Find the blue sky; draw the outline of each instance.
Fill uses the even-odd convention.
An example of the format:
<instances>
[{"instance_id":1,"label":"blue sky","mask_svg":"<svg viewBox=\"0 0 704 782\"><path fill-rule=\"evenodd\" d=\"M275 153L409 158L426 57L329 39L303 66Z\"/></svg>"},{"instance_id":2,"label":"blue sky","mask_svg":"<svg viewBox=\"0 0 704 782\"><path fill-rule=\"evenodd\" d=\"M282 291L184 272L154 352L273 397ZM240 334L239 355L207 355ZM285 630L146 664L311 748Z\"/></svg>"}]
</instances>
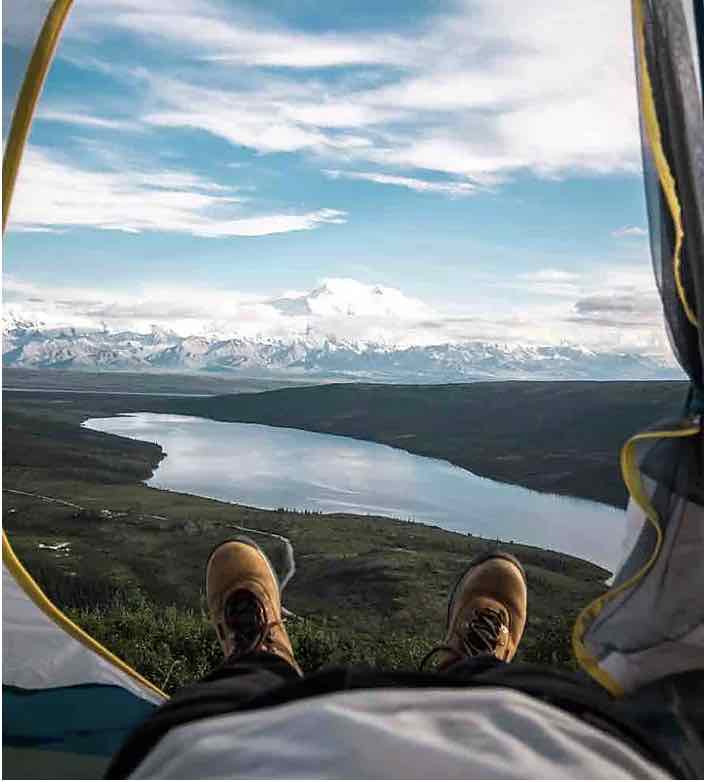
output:
<instances>
[{"instance_id":1,"label":"blue sky","mask_svg":"<svg viewBox=\"0 0 704 782\"><path fill-rule=\"evenodd\" d=\"M510 0L314 2L310 0L257 2L78 0L44 91L17 188L4 257L4 289L7 306L38 309L48 319L146 328L151 322L195 333L216 327L279 334L302 325L284 319L273 304L283 295L303 298L326 281L346 313L361 307L367 319L354 325L320 321L351 336L387 335L389 339L421 342L478 338L530 342L579 342L606 350L633 349L661 354L666 350L659 307L649 267L630 36L629 4L624 1L514 3ZM365 303L374 285L394 290L375 314Z\"/></svg>"}]
</instances>

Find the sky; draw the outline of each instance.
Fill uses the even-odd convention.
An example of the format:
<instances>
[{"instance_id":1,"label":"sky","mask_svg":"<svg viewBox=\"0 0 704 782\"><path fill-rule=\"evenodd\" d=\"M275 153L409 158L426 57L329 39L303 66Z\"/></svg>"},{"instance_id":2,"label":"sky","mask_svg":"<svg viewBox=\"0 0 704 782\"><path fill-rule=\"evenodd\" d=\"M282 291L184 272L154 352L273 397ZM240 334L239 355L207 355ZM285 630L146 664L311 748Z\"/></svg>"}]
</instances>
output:
<instances>
[{"instance_id":1,"label":"sky","mask_svg":"<svg viewBox=\"0 0 704 782\"><path fill-rule=\"evenodd\" d=\"M5 243L3 288L6 311L37 312L47 321L148 329L152 323L185 334L214 331L282 336L311 325L345 337L422 344L480 339L537 344L577 343L598 349L669 356L650 264L642 178L629 8L627 0L533 0L528 4L507 0L273 0L269 2L190 0L77 0L48 78L19 176ZM6 44L21 39L21 28L4 32Z\"/></svg>"}]
</instances>

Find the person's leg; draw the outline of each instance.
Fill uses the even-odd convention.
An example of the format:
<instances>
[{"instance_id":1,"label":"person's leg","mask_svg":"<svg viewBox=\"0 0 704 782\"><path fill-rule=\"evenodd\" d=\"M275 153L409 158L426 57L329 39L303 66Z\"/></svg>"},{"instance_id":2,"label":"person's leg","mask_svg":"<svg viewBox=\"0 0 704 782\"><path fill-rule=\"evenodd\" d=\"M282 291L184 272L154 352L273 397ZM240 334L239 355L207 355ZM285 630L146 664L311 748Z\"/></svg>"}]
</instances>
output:
<instances>
[{"instance_id":1,"label":"person's leg","mask_svg":"<svg viewBox=\"0 0 704 782\"><path fill-rule=\"evenodd\" d=\"M516 558L499 550L473 560L452 589L448 602L446 634L443 643L430 651L421 664L421 671L385 671L346 667L325 668L299 680L292 680L282 687L263 691L248 703L246 708L265 708L308 697L337 691L389 687L457 687L472 684L480 674L509 666L518 648L526 622L527 610L527 586L524 570ZM431 664L436 665L435 670L428 670Z\"/></svg>"},{"instance_id":2,"label":"person's leg","mask_svg":"<svg viewBox=\"0 0 704 782\"><path fill-rule=\"evenodd\" d=\"M512 662L521 640L527 617L527 587L525 574L519 562L510 555L497 551L472 562L452 590L448 603L446 634L442 644L427 654L420 668L436 663L436 670L424 672L369 671L345 668L324 670L275 690L263 692L249 703L248 708L261 708L328 692L385 687L506 687L518 690L556 706L628 744L645 756L674 772L690 772L701 767L697 748L702 745L687 735L704 713L704 707L692 709L692 704L704 701L691 693L702 693L703 683L693 675L687 678L690 698L681 698L681 691L672 686L669 699L654 691L619 700L614 698L585 675L560 671L550 667ZM673 723L666 727L668 715Z\"/></svg>"},{"instance_id":3,"label":"person's leg","mask_svg":"<svg viewBox=\"0 0 704 782\"><path fill-rule=\"evenodd\" d=\"M467 675L510 662L514 657L520 643L527 619L527 583L525 573L519 561L507 552L495 551L474 559L456 583L448 601L445 641L428 653L421 664L421 670L434 661L439 672L462 671Z\"/></svg>"},{"instance_id":4,"label":"person's leg","mask_svg":"<svg viewBox=\"0 0 704 782\"><path fill-rule=\"evenodd\" d=\"M220 715L247 708L257 698L301 679L302 672L296 661L283 621L278 580L270 563L259 547L247 538L238 538L221 544L211 553L206 568L206 586L208 610L224 655L224 662L199 682L181 689L175 694L135 731L111 762L106 778L118 778L127 776L161 737L173 727L196 720Z\"/></svg>"},{"instance_id":5,"label":"person's leg","mask_svg":"<svg viewBox=\"0 0 704 782\"><path fill-rule=\"evenodd\" d=\"M302 672L295 658L289 637L283 623L279 582L274 570L264 552L249 538L238 537L218 545L211 554L206 565L206 593L209 616L216 632L224 657L223 663L197 684L178 693L173 702L189 698L191 690L201 693L210 692L228 692L230 701L244 702L259 693L302 676Z\"/></svg>"},{"instance_id":6,"label":"person's leg","mask_svg":"<svg viewBox=\"0 0 704 782\"><path fill-rule=\"evenodd\" d=\"M423 662L437 662L437 671L389 672L349 668L325 669L303 678L282 624L278 586L268 561L253 543L239 541L226 543L210 556L207 573L209 611L226 658L222 665L201 682L181 690L133 734L113 761L106 776L112 778L128 776L163 735L172 728L191 721L234 712L268 707L337 691L390 687L444 687L491 686L511 687L547 701L610 731L643 749L643 732L631 730L631 721L620 717L606 693L578 677L538 666L508 664L516 653L526 621L527 594L524 570L512 556L496 552L472 563L452 591L448 605L447 632L442 645L431 651Z\"/></svg>"},{"instance_id":7,"label":"person's leg","mask_svg":"<svg viewBox=\"0 0 704 782\"><path fill-rule=\"evenodd\" d=\"M558 707L629 744L642 754L673 772L686 775L701 775L704 765L704 671L688 673L637 691L623 698L614 698L585 674L557 670L552 667L510 662L517 648L525 622L524 575L521 566L509 556L502 562L496 559L502 554L496 552L482 564L475 561L460 579L449 600L447 634L444 642L427 656L425 660L439 660L438 670L455 686L497 686L516 689Z\"/></svg>"}]
</instances>

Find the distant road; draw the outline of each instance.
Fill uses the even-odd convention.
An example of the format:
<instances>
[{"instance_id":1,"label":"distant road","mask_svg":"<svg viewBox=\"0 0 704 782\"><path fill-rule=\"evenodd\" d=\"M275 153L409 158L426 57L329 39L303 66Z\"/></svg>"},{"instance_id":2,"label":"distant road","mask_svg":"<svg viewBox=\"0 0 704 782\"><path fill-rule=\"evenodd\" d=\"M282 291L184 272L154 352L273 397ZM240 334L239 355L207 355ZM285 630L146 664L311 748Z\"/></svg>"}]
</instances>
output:
<instances>
[{"instance_id":1,"label":"distant road","mask_svg":"<svg viewBox=\"0 0 704 782\"><path fill-rule=\"evenodd\" d=\"M120 396L124 395L131 396L184 397L199 397L204 398L215 396L215 394L199 393L167 392L169 391L157 392L140 392L100 390L81 390L57 388L32 388L10 387L2 387L3 392L44 393L66 393L75 394Z\"/></svg>"}]
</instances>

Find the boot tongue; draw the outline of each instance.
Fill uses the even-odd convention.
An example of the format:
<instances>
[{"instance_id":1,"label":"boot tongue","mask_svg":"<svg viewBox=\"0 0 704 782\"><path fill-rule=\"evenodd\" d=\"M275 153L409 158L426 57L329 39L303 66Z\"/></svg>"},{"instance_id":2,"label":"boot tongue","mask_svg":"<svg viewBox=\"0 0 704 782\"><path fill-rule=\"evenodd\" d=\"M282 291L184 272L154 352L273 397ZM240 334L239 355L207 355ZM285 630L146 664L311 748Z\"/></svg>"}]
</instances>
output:
<instances>
[{"instance_id":1,"label":"boot tongue","mask_svg":"<svg viewBox=\"0 0 704 782\"><path fill-rule=\"evenodd\" d=\"M462 622L461 629L462 640L468 651L475 655L483 653L494 654L501 643L505 642L508 631L502 614L499 610L486 606L479 608L475 608L467 619Z\"/></svg>"},{"instance_id":2,"label":"boot tongue","mask_svg":"<svg viewBox=\"0 0 704 782\"><path fill-rule=\"evenodd\" d=\"M257 597L247 590L240 590L228 597L224 609L224 617L226 626L232 636L237 656L254 649L261 641L267 625L263 607Z\"/></svg>"}]
</instances>

